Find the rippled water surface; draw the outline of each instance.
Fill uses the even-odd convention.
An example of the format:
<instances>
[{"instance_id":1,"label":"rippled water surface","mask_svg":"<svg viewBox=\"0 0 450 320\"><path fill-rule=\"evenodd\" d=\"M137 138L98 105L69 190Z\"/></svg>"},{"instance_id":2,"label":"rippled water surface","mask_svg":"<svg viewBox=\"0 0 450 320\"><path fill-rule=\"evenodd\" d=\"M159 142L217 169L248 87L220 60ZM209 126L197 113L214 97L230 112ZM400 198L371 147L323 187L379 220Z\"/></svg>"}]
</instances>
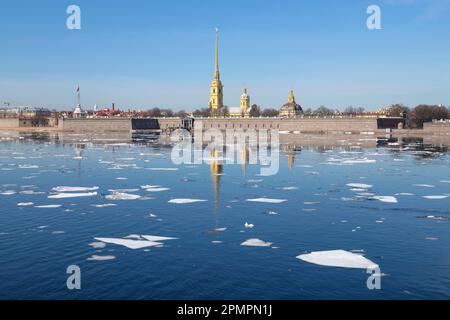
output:
<instances>
[{"instance_id":1,"label":"rippled water surface","mask_svg":"<svg viewBox=\"0 0 450 320\"><path fill-rule=\"evenodd\" d=\"M260 176L260 166L245 164L227 165L213 159L204 164L176 166L172 162L170 145L152 141L123 139L109 140L94 137L2 134L0 140L0 299L348 299L450 299L450 156L444 142L430 143L422 139L378 140L374 137L341 138L330 144L330 138L298 137L295 146L283 145L280 157L280 170L276 176ZM326 267L299 260L297 256L308 252L339 249L360 254L380 265L382 290L367 290L367 270ZM133 249L110 243L106 244L94 238L124 238L137 240L142 234L178 238L162 241L162 246ZM69 291L66 286L68 265L81 267L81 291ZM240 244L254 238L273 243L267 247L247 247ZM259 198L274 199L280 202L249 202ZM81 188L77 191L58 188L68 186ZM241 150L240 154L245 160L248 150ZM63 196L73 193L80 196L68 198ZM185 203L193 199L206 201Z\"/></svg>"}]
</instances>

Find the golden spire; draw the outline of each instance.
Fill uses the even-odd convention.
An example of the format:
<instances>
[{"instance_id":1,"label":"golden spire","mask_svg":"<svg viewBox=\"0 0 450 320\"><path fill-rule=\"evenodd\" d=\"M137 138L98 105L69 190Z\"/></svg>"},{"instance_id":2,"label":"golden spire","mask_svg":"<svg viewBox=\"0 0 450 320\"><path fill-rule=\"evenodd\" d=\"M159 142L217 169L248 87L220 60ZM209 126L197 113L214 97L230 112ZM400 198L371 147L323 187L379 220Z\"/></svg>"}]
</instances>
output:
<instances>
[{"instance_id":1,"label":"golden spire","mask_svg":"<svg viewBox=\"0 0 450 320\"><path fill-rule=\"evenodd\" d=\"M218 80L220 79L219 64L219 30L220 29L216 28L216 37L215 54L215 68L214 79Z\"/></svg>"},{"instance_id":2,"label":"golden spire","mask_svg":"<svg viewBox=\"0 0 450 320\"><path fill-rule=\"evenodd\" d=\"M288 100L289 103L296 103L295 100L294 92L291 88L290 93Z\"/></svg>"}]
</instances>

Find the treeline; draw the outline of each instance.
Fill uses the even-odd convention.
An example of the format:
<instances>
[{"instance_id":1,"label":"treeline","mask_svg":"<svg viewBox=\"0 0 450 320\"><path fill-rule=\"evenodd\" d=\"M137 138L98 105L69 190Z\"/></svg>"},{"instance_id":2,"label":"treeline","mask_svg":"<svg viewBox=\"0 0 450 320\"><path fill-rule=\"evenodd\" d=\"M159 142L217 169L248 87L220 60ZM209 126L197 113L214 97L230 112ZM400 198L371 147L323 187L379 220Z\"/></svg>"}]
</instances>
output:
<instances>
[{"instance_id":1,"label":"treeline","mask_svg":"<svg viewBox=\"0 0 450 320\"><path fill-rule=\"evenodd\" d=\"M387 112L386 116L395 117L401 117L406 114L408 121L408 127L412 129L419 129L423 128L423 124L427 122L431 122L434 120L446 120L450 119L450 108L440 105L427 105L423 104L419 105L414 108L410 108L401 104L396 104L387 108Z\"/></svg>"}]
</instances>

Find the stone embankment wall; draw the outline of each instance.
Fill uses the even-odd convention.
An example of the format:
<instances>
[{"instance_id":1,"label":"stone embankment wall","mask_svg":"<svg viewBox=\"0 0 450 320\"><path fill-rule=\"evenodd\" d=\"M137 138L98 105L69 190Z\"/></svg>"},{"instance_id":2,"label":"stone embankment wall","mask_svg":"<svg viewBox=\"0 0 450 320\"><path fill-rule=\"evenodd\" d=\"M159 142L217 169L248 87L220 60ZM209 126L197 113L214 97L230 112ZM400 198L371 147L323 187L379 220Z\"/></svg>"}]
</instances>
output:
<instances>
[{"instance_id":1,"label":"stone embankment wall","mask_svg":"<svg viewBox=\"0 0 450 320\"><path fill-rule=\"evenodd\" d=\"M441 123L439 122L435 123L429 122L431 123L425 123L424 125L423 132L438 135L450 135L450 122L445 122Z\"/></svg>"},{"instance_id":2,"label":"stone embankment wall","mask_svg":"<svg viewBox=\"0 0 450 320\"><path fill-rule=\"evenodd\" d=\"M19 126L19 119L17 118L0 118L0 128L18 128Z\"/></svg>"},{"instance_id":3,"label":"stone embankment wall","mask_svg":"<svg viewBox=\"0 0 450 320\"><path fill-rule=\"evenodd\" d=\"M59 119L59 130L66 132L96 132L100 133L105 132L131 132L132 126L131 119L79 119Z\"/></svg>"}]
</instances>

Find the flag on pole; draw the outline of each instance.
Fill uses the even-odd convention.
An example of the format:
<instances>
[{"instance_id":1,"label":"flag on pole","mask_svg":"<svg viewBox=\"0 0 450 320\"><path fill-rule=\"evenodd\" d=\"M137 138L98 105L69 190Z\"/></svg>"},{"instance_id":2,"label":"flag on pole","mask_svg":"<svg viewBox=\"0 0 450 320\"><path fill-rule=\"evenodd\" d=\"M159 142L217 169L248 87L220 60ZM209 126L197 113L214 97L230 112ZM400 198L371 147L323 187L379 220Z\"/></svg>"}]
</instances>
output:
<instances>
[{"instance_id":1,"label":"flag on pole","mask_svg":"<svg viewBox=\"0 0 450 320\"><path fill-rule=\"evenodd\" d=\"M77 91L77 104L80 105L80 86L78 85L77 89L76 93Z\"/></svg>"}]
</instances>

